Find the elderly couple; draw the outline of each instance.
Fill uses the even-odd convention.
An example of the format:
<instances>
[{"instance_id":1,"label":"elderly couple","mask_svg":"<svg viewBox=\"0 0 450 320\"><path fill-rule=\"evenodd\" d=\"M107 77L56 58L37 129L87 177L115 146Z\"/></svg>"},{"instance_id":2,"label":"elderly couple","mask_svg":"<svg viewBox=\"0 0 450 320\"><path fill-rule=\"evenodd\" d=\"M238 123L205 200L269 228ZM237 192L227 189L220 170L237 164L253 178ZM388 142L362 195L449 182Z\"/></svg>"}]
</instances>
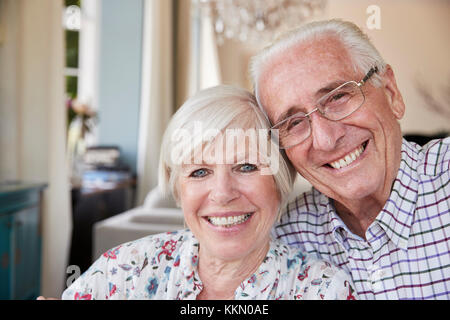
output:
<instances>
[{"instance_id":1,"label":"elderly couple","mask_svg":"<svg viewBox=\"0 0 450 320\"><path fill-rule=\"evenodd\" d=\"M405 108L393 71L358 27L348 22L332 20L310 23L284 36L253 59L251 69L256 97L244 90L227 86L219 86L202 91L187 101L172 118L163 139L159 171L160 185L171 192L182 209L188 229L170 233L153 235L110 249L63 293L63 299L450 299L450 138L432 141L422 147L403 139L398 120L402 118ZM236 148L225 148L224 133L231 129L254 130L267 133L252 140L240 137ZM297 171L313 185L312 189L287 203ZM173 138L178 129L193 135L196 122L205 130L217 135L196 135L193 143L179 145L185 140ZM222 152L230 161L222 161Z\"/></svg>"}]
</instances>

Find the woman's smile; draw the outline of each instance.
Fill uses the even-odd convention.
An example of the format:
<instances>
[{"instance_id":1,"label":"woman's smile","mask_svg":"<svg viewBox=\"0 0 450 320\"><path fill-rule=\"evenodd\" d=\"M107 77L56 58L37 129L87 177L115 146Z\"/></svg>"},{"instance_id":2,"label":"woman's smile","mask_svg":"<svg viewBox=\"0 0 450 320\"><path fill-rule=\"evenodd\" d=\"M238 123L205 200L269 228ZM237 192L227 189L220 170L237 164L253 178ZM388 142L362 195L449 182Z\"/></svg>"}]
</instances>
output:
<instances>
[{"instance_id":1,"label":"woman's smile","mask_svg":"<svg viewBox=\"0 0 450 320\"><path fill-rule=\"evenodd\" d=\"M251 213L231 213L224 215L212 216L208 216L205 218L209 221L208 222L215 226L219 227L230 228L230 227L242 224L249 220L253 214L253 212L249 212Z\"/></svg>"},{"instance_id":2,"label":"woman's smile","mask_svg":"<svg viewBox=\"0 0 450 320\"><path fill-rule=\"evenodd\" d=\"M180 177L179 186L181 202L188 227L194 232L202 244L203 250L207 250L213 255L217 255L227 260L246 255L258 248L266 246L270 229L276 218L280 201L273 176L260 174L260 164L245 164L211 164L207 166L187 165L184 169L185 174Z\"/></svg>"}]
</instances>

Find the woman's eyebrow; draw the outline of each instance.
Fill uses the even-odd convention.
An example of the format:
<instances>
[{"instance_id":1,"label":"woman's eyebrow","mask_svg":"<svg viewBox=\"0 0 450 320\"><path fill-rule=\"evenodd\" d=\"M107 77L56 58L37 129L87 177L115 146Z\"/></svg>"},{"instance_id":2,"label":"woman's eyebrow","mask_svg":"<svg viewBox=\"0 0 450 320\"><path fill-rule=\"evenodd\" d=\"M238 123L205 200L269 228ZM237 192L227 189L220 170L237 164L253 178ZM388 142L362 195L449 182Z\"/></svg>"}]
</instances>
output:
<instances>
[{"instance_id":1,"label":"woman's eyebrow","mask_svg":"<svg viewBox=\"0 0 450 320\"><path fill-rule=\"evenodd\" d=\"M183 172L188 172L193 169L196 168L202 167L206 166L202 164L197 164L191 163L193 164L183 164L180 169L182 173Z\"/></svg>"}]
</instances>

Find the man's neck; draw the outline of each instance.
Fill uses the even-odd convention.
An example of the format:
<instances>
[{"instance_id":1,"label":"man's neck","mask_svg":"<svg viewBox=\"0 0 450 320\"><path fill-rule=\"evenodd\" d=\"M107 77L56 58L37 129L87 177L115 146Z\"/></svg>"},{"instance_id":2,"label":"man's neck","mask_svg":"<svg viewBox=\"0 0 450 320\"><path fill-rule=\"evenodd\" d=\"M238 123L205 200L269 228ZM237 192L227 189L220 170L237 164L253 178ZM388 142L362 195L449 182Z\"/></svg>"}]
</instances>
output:
<instances>
[{"instance_id":1,"label":"man's neck","mask_svg":"<svg viewBox=\"0 0 450 320\"><path fill-rule=\"evenodd\" d=\"M385 202L381 203L373 199L365 199L357 202L352 202L351 205L347 204L347 206L340 202L334 201L335 208L337 213L342 220L349 229L355 234L362 238L366 239L365 234L368 228L373 222L376 218L383 207Z\"/></svg>"},{"instance_id":2,"label":"man's neck","mask_svg":"<svg viewBox=\"0 0 450 320\"><path fill-rule=\"evenodd\" d=\"M395 161L396 165L388 174L385 178L385 184L375 193L360 199L334 199L334 203L337 213L342 220L351 231L362 238L366 239L365 234L370 225L371 225L385 205L389 198L400 166L401 156L401 144L400 144L397 161Z\"/></svg>"}]
</instances>

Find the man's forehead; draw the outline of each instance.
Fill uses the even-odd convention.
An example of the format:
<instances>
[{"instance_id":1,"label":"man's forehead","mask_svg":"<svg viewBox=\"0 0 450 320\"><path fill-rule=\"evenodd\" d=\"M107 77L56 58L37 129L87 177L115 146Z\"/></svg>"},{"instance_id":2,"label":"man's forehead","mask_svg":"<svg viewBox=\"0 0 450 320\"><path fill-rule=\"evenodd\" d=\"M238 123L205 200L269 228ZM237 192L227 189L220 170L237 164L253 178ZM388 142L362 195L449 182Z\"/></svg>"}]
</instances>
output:
<instances>
[{"instance_id":1,"label":"man's forehead","mask_svg":"<svg viewBox=\"0 0 450 320\"><path fill-rule=\"evenodd\" d=\"M292 71L297 70L301 71L302 75L314 78L323 78L332 77L331 73L346 73L352 71L352 67L351 58L348 52L342 44L337 40L333 38L327 37L327 38L312 40L299 44L279 53L273 57L264 70L263 74L268 73L270 79L277 78L278 74L288 74Z\"/></svg>"},{"instance_id":2,"label":"man's forehead","mask_svg":"<svg viewBox=\"0 0 450 320\"><path fill-rule=\"evenodd\" d=\"M309 105L316 96L323 93L323 89L331 87L337 83L355 79L355 72L352 65L350 56L341 43L333 39L321 39L303 43L277 55L266 66L263 71L260 81L259 93L263 104L269 114L271 121L273 121L282 113L294 106L298 105L300 110L302 104ZM272 107L276 105L276 110Z\"/></svg>"}]
</instances>

